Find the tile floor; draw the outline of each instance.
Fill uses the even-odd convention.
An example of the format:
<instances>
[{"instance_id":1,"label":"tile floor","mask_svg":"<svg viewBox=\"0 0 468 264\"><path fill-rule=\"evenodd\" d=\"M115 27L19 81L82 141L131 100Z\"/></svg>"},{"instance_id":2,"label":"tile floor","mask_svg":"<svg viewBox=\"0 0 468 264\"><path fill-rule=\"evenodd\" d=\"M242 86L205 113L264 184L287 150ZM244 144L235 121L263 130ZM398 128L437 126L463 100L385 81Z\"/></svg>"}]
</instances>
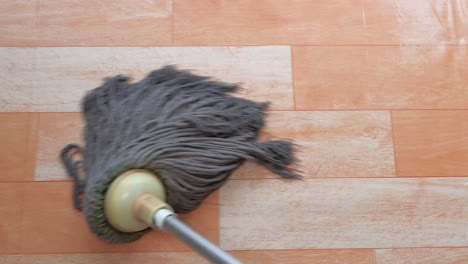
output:
<instances>
[{"instance_id":1,"label":"tile floor","mask_svg":"<svg viewBox=\"0 0 468 264\"><path fill-rule=\"evenodd\" d=\"M182 217L191 225L246 263L356 263L383 264L418 263L441 264L468 263L468 2L463 0L350 0L328 1L245 0L235 1L211 0L152 0L146 1L112 0L95 1L87 0L5 0L0 9L0 144L0 263L206 263L173 237L155 232L132 244L115 246L101 242L88 231L83 216L72 208L70 197L71 185L58 161L58 152L68 141L80 142L82 122L79 112L79 102L84 92L97 86L104 77L122 73L137 78L164 64L177 64L227 81L245 83L240 96L256 100L268 100L273 103L262 138L292 138L300 145L301 168L306 175L303 181L284 181L254 164L247 164L237 171L227 185L207 199L201 208Z\"/></svg>"}]
</instances>

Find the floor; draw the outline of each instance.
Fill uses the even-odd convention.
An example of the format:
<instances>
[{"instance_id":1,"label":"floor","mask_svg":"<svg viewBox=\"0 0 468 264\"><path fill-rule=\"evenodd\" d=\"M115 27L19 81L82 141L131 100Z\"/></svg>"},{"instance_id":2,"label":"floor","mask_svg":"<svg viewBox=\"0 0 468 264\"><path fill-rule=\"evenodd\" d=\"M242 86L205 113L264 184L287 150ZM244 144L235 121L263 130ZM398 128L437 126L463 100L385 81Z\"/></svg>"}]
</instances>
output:
<instances>
[{"instance_id":1,"label":"floor","mask_svg":"<svg viewBox=\"0 0 468 264\"><path fill-rule=\"evenodd\" d=\"M0 263L206 263L201 258L170 236L155 232L130 245L111 245L101 242L88 231L83 216L71 207L71 186L57 158L59 150L68 142L80 141L82 122L79 112L79 101L86 90L96 87L104 77L120 73L129 74L138 79L152 69L171 63L228 81L244 83L243 97L273 102L264 137L294 139L301 147L301 169L306 173L303 181L284 181L251 163L242 167L222 189L207 199L201 208L182 217L192 226L246 263L348 263L361 264L438 263L443 264L468 263L468 2L464 0L342 0L327 1L247 0L230 1L214 0L164 0L142 1L118 0L85 1L33 0L4 0L0 9L0 146Z\"/></svg>"}]
</instances>

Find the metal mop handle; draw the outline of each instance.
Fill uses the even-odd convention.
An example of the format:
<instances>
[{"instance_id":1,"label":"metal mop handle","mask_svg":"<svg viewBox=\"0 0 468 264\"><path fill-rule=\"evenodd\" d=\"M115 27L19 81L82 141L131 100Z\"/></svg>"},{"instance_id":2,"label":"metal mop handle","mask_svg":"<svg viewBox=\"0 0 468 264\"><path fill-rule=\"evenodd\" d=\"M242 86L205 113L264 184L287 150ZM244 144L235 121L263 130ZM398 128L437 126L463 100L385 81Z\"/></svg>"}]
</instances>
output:
<instances>
[{"instance_id":1,"label":"metal mop handle","mask_svg":"<svg viewBox=\"0 0 468 264\"><path fill-rule=\"evenodd\" d=\"M207 239L178 219L177 215L170 210L166 209L159 209L153 216L153 226L158 229L163 230L175 236L186 243L186 244L209 260L214 263L227 264L240 264L241 262L218 247Z\"/></svg>"}]
</instances>

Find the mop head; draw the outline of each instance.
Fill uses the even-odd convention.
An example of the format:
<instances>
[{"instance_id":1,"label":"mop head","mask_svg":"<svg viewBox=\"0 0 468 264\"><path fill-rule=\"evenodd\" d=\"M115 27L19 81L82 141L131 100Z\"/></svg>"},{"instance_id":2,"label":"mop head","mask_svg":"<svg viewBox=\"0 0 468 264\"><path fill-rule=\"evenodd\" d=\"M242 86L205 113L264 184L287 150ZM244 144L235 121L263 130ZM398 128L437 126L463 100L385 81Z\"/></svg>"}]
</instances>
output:
<instances>
[{"instance_id":1,"label":"mop head","mask_svg":"<svg viewBox=\"0 0 468 264\"><path fill-rule=\"evenodd\" d=\"M259 103L229 95L239 89L238 85L219 82L203 76L198 76L186 71L179 70L172 66L167 66L152 72L144 79L135 83L130 83L129 78L121 75L106 79L101 86L87 93L82 103L82 109L86 123L84 136L86 144L82 152L83 160L73 161L72 155L81 154L78 145L68 145L62 152L62 158L69 174L75 179L74 199L76 208L84 211L90 230L104 240L111 242L130 242L138 239L150 229L132 233L119 232L107 222L104 212L104 200L107 188L118 175L131 169L146 169L158 176L165 186L167 194L167 203L178 213L190 212L199 206L204 198L224 184L234 170L247 160L254 161L283 178L298 178L299 174L288 166L295 162L293 144L288 141L273 141L257 142L259 132L264 124L265 111L269 103ZM84 179L79 178L78 167L83 163Z\"/></svg>"}]
</instances>

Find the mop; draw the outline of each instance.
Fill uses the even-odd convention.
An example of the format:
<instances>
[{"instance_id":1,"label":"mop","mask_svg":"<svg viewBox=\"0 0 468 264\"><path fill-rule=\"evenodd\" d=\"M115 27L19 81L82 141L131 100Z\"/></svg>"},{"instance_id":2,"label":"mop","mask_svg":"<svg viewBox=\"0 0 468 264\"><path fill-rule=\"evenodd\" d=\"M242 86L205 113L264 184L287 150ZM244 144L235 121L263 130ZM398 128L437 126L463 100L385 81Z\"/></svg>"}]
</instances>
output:
<instances>
[{"instance_id":1,"label":"mop","mask_svg":"<svg viewBox=\"0 0 468 264\"><path fill-rule=\"evenodd\" d=\"M288 140L257 141L260 131L264 125L266 112L269 103L252 101L234 96L240 85L225 83L172 66L165 66L151 72L142 80L132 83L128 77L122 75L106 78L102 85L88 92L82 101L81 107L86 125L84 131L85 147L70 143L61 151L61 157L67 173L74 179L73 194L74 207L84 212L90 230L102 240L113 243L127 243L137 240L152 229L163 230L174 235L214 263L241 263L179 220L176 213L187 213L197 208L208 195L221 187L234 171L246 161L253 161L284 178L300 178L299 173L290 166L297 161L294 154L294 144Z\"/></svg>"}]
</instances>

